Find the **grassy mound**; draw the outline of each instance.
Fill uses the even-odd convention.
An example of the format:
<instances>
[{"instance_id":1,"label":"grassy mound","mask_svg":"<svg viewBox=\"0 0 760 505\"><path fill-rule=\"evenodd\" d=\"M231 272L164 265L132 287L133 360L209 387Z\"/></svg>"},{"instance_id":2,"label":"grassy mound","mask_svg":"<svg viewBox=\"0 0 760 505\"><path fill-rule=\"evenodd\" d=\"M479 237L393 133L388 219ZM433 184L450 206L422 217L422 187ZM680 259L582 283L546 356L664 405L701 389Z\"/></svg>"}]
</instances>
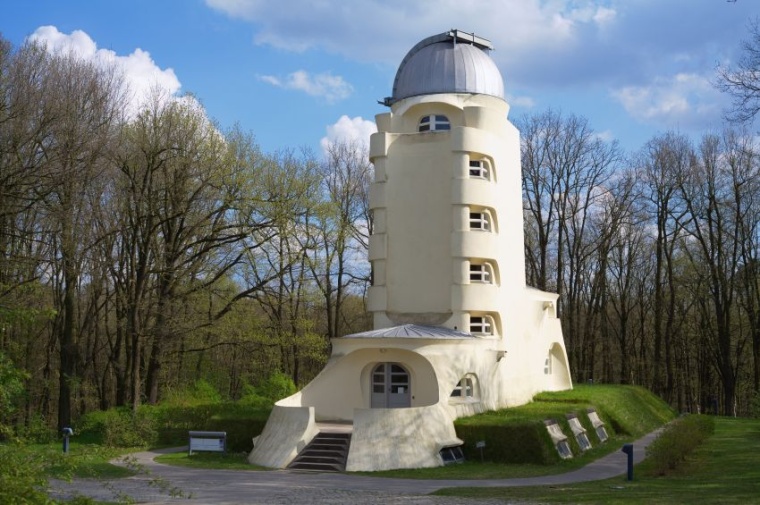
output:
<instances>
[{"instance_id":1,"label":"grassy mound","mask_svg":"<svg viewBox=\"0 0 760 505\"><path fill-rule=\"evenodd\" d=\"M586 411L591 408L595 409L605 424L610 437L635 438L644 435L674 418L675 412L663 401L643 388L633 386L605 385L581 385L570 391L540 394L535 397L533 402L523 406L495 411L457 420L455 424L458 437L465 441L464 452L468 460L484 460L500 463L535 464L546 465L556 463L560 459L544 424L544 420L551 419L557 421L566 435L574 455L581 452L566 419L566 414L575 414L587 432L592 445L600 444ZM478 440L486 443L482 450L476 447Z\"/></svg>"}]
</instances>

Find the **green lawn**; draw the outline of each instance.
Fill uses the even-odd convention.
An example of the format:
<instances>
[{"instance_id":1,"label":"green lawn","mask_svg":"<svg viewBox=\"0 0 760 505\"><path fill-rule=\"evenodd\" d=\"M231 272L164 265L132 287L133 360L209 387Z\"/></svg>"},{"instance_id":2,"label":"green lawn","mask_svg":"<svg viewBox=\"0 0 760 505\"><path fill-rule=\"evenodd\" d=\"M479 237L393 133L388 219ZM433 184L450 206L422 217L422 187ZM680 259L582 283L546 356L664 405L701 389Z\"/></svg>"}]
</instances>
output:
<instances>
[{"instance_id":1,"label":"green lawn","mask_svg":"<svg viewBox=\"0 0 760 505\"><path fill-rule=\"evenodd\" d=\"M561 460L555 464L549 465L527 464L507 464L473 460L469 460L462 463L440 467L413 469L405 469L371 472L356 472L360 474L378 477L415 479L465 479L499 479L532 477L565 473L582 467L612 452L620 451L624 443L632 442L632 437L617 436L609 440L605 444L597 445L591 449L568 460Z\"/></svg>"},{"instance_id":2,"label":"green lawn","mask_svg":"<svg viewBox=\"0 0 760 505\"><path fill-rule=\"evenodd\" d=\"M197 452L191 455L184 451L183 452L171 453L158 456L155 460L160 463L192 468L209 469L240 470L269 470L271 469L253 465L247 462L247 453L231 453Z\"/></svg>"},{"instance_id":3,"label":"green lawn","mask_svg":"<svg viewBox=\"0 0 760 505\"><path fill-rule=\"evenodd\" d=\"M111 464L111 460L135 451L136 449L120 449L104 447L100 445L87 443L80 443L72 441L69 447L69 452L63 455L61 443L43 444L32 444L20 447L18 451L26 451L44 458L51 463L48 469L49 476L66 479L70 477L85 478L112 479L133 476L136 472L127 468Z\"/></svg>"},{"instance_id":4,"label":"green lawn","mask_svg":"<svg viewBox=\"0 0 760 505\"><path fill-rule=\"evenodd\" d=\"M760 503L760 420L724 418L717 418L715 434L710 438L689 457L685 465L673 474L663 477L652 477L646 461L636 467L634 482L628 482L624 476L610 480L557 487L491 488L453 488L441 490L436 495L482 498L498 498L509 501L548 503L649 504L742 504Z\"/></svg>"}]
</instances>

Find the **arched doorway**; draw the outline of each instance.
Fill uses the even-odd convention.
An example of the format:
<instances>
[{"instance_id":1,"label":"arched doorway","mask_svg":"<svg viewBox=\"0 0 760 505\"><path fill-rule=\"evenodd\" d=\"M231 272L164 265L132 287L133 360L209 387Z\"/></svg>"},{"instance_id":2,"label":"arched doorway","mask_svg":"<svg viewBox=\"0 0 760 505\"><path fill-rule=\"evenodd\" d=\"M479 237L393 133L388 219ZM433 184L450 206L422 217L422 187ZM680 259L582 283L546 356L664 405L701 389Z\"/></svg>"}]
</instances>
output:
<instances>
[{"instance_id":1,"label":"arched doorway","mask_svg":"<svg viewBox=\"0 0 760 505\"><path fill-rule=\"evenodd\" d=\"M410 374L403 366L398 363L380 363L373 370L371 377L371 408L406 408L411 406L411 390Z\"/></svg>"}]
</instances>

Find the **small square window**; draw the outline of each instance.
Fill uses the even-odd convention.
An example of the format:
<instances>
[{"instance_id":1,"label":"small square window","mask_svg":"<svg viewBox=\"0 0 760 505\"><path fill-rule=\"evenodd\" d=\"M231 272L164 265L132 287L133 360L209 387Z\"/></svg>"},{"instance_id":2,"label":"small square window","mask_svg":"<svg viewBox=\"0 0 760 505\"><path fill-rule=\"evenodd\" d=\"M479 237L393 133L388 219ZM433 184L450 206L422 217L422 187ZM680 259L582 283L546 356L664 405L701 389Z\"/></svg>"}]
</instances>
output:
<instances>
[{"instance_id":1,"label":"small square window","mask_svg":"<svg viewBox=\"0 0 760 505\"><path fill-rule=\"evenodd\" d=\"M481 283L486 283L490 284L493 283L493 277L491 267L491 265L487 263L483 264L471 264L470 267L470 275L469 273L470 282Z\"/></svg>"},{"instance_id":2,"label":"small square window","mask_svg":"<svg viewBox=\"0 0 760 505\"><path fill-rule=\"evenodd\" d=\"M484 160L471 160L469 163L469 176L472 178L490 179L490 171L487 162Z\"/></svg>"},{"instance_id":3,"label":"small square window","mask_svg":"<svg viewBox=\"0 0 760 505\"><path fill-rule=\"evenodd\" d=\"M493 335L492 321L489 316L474 316L470 318L470 333L477 335Z\"/></svg>"},{"instance_id":4,"label":"small square window","mask_svg":"<svg viewBox=\"0 0 760 505\"><path fill-rule=\"evenodd\" d=\"M490 215L485 212L471 212L469 215L469 222L471 230L487 231L491 231Z\"/></svg>"}]
</instances>

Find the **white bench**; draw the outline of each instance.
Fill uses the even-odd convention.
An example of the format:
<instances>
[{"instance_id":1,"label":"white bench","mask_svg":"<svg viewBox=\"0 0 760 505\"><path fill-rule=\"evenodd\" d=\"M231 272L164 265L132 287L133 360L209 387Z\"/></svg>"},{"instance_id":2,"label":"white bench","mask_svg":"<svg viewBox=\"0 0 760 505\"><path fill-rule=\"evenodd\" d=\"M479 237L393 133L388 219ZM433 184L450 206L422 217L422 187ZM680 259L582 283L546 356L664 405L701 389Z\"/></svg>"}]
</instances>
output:
<instances>
[{"instance_id":1,"label":"white bench","mask_svg":"<svg viewBox=\"0 0 760 505\"><path fill-rule=\"evenodd\" d=\"M208 452L226 452L226 432L204 431L188 431L189 442L188 444L189 450L188 454L191 455L195 451L199 452L203 451Z\"/></svg>"}]
</instances>

